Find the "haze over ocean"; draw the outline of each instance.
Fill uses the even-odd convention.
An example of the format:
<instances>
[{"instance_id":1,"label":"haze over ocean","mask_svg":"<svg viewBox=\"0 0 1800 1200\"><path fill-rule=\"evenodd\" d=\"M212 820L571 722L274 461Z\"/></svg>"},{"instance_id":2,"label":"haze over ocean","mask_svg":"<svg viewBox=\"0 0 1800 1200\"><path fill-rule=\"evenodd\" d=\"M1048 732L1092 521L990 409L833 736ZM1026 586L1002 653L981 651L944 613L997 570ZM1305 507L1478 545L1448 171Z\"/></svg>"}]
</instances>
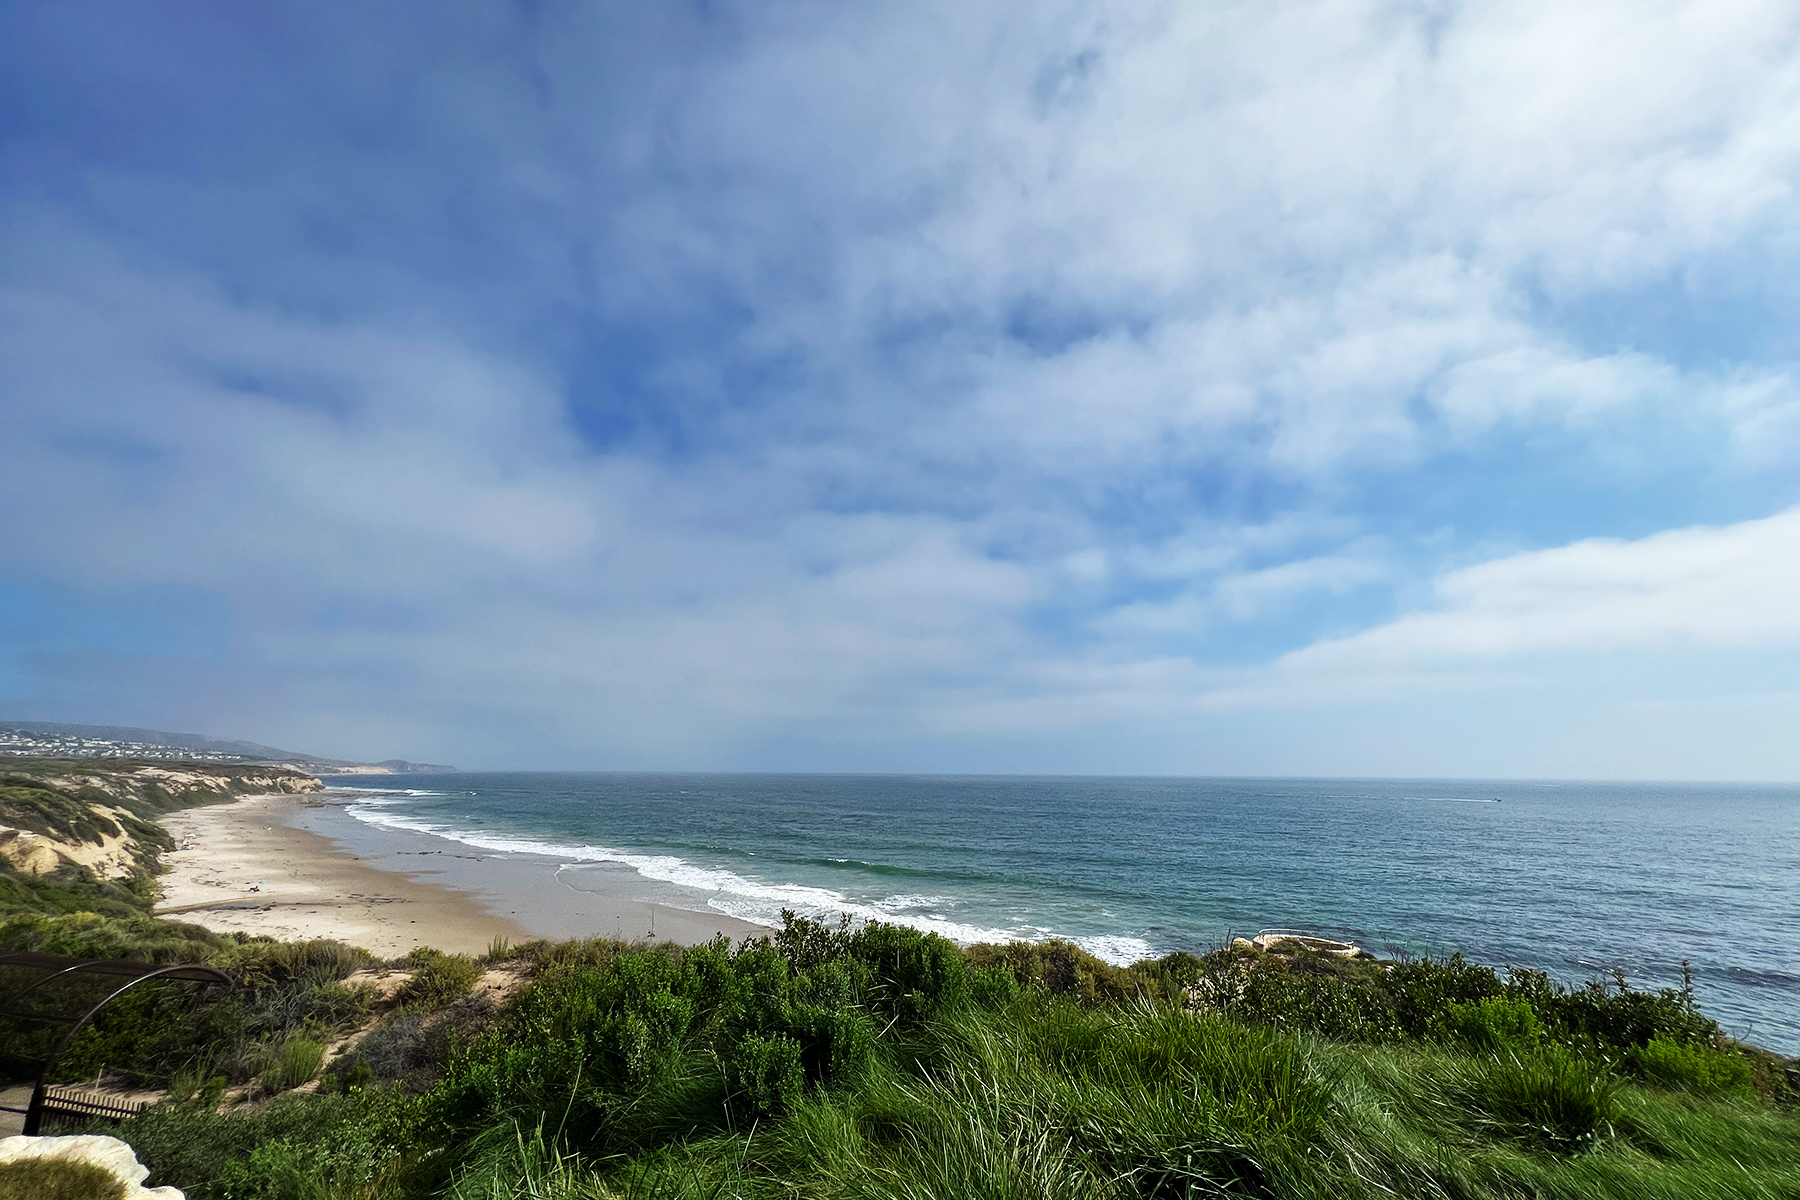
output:
<instances>
[{"instance_id":1,"label":"haze over ocean","mask_svg":"<svg viewBox=\"0 0 1800 1200\"><path fill-rule=\"evenodd\" d=\"M1636 987L1680 986L1680 961L1692 962L1700 1005L1735 1035L1795 1055L1800 1047L1800 786L1461 781L511 773L420 777L357 801L349 811L370 823L437 834L489 849L550 853L571 863L563 878L579 888L579 863L624 862L649 879L683 887L686 906L772 924L784 908L827 920L841 912L909 924L967 941L1063 936L1114 962L1212 946L1266 926L1296 926L1352 938L1376 953L1463 954L1479 962L1539 968L1571 983L1623 969ZM368 777L337 777L334 785L362 789Z\"/></svg>"}]
</instances>

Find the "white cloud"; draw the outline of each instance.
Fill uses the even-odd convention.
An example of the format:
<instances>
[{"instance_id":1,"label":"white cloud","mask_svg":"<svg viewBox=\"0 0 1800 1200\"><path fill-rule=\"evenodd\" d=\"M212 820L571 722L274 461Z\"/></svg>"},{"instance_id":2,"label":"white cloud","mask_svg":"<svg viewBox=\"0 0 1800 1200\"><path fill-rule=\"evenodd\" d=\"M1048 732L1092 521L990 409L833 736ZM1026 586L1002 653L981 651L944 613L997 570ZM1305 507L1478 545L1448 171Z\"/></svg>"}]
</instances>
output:
<instances>
[{"instance_id":1,"label":"white cloud","mask_svg":"<svg viewBox=\"0 0 1800 1200\"><path fill-rule=\"evenodd\" d=\"M1778 285L1793 274L1793 181L1800 168L1799 15L1785 2L1423 5L1323 1L1272 4L950 5L756 13L692 46L580 7L547 14L540 43L465 71L369 56L377 75L415 80L445 159L365 151L310 127L268 178L171 180L116 164L93 195L0 208L1 428L11 447L0 548L9 575L129 600L135 588L198 587L226 608L222 675L277 665L310 672L282 720L372 744L398 723L442 739L411 754L451 756L472 730L537 728L544 747L590 762L649 745L668 758L799 736L866 744L983 731L1049 738L1243 703L1302 704L1457 671L1490 681L1545 657L1791 645L1800 604L1795 514L1626 542L1588 540L1439 574L1486 536L1545 543L1465 505L1425 526L1437 463L1474 459L1519 431L1563 439L1605 490L1605 458L1636 424L1691 432L1661 479L1700 469L1778 476L1800 450L1789 365L1591 335L1557 312L1742 261ZM1351 609L1271 634L1263 667L1202 662L1180 639L1384 587L1402 598L1429 585L1432 604L1355 636L1315 641ZM270 218L269 264L238 261L192 228L159 242L151 211L220 197ZM614 444L582 431L596 412L631 427ZM416 249L468 241L468 263ZM1779 480L1734 510L1769 512ZM404 224L388 228L364 209L374 195ZM503 732L477 752L514 762Z\"/></svg>"},{"instance_id":2,"label":"white cloud","mask_svg":"<svg viewBox=\"0 0 1800 1200\"><path fill-rule=\"evenodd\" d=\"M1672 530L1637 541L1598 539L1503 558L1451 572L1437 582L1438 606L1348 637L1318 643L1280 658L1273 670L1286 679L1447 670L1544 654L1595 655L1683 646L1722 648L1788 648L1800 642L1800 508L1731 526Z\"/></svg>"},{"instance_id":3,"label":"white cloud","mask_svg":"<svg viewBox=\"0 0 1800 1200\"><path fill-rule=\"evenodd\" d=\"M1220 625L1281 617L1295 600L1314 594L1340 596L1391 577L1392 567L1382 561L1379 546L1352 545L1349 553L1298 559L1270 567L1222 572L1168 600L1140 601L1114 608L1095 622L1095 628L1115 637L1168 634L1203 635Z\"/></svg>"}]
</instances>

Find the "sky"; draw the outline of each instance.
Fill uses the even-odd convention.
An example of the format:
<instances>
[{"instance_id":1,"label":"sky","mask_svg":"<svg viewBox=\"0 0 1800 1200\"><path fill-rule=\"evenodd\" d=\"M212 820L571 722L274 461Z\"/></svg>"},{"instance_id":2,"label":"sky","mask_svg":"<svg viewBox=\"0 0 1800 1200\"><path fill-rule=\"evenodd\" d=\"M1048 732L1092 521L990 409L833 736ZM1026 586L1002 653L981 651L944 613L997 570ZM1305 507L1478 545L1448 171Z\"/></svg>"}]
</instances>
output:
<instances>
[{"instance_id":1,"label":"sky","mask_svg":"<svg viewBox=\"0 0 1800 1200\"><path fill-rule=\"evenodd\" d=\"M1800 779L1800 10L1791 1L930 3L278 2L25 0L0 15L0 718L148 725L366 760L393 756L491 768Z\"/></svg>"}]
</instances>

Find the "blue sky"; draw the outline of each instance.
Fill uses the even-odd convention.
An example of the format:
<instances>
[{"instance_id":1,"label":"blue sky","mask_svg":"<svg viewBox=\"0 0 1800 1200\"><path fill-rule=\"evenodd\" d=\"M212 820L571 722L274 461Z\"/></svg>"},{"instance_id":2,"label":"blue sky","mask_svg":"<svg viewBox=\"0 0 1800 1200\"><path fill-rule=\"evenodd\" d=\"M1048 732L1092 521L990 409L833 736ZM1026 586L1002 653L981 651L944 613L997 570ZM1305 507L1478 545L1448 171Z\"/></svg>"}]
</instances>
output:
<instances>
[{"instance_id":1,"label":"blue sky","mask_svg":"<svg viewBox=\"0 0 1800 1200\"><path fill-rule=\"evenodd\" d=\"M153 3L8 5L0 30L0 715L198 730L324 753L518 767L1800 778L1800 13L1789 3L744 4Z\"/></svg>"}]
</instances>

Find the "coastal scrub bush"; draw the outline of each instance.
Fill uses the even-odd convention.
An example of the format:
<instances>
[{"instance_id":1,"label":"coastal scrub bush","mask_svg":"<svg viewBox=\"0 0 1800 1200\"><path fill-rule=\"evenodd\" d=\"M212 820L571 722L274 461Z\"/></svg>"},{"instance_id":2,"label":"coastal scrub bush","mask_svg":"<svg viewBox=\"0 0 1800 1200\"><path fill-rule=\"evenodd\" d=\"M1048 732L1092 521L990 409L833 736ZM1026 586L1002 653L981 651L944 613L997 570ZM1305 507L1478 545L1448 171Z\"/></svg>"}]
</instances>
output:
<instances>
[{"instance_id":1,"label":"coastal scrub bush","mask_svg":"<svg viewBox=\"0 0 1800 1200\"><path fill-rule=\"evenodd\" d=\"M1057 996L1070 996L1087 1001L1123 1001L1162 989L1148 974L1132 969L1112 966L1070 942L1054 939L1041 943L1012 942L1000 945L987 944L970 947L964 956L972 972L1010 971L1020 988L1037 987ZM992 995L991 974L983 992Z\"/></svg>"},{"instance_id":2,"label":"coastal scrub bush","mask_svg":"<svg viewBox=\"0 0 1800 1200\"><path fill-rule=\"evenodd\" d=\"M1344 973L1337 960L1323 962L1324 956L1302 951L1287 959L1271 955L1244 955L1226 951L1206 957L1204 973L1184 990L1198 1008L1242 1023L1288 1031L1310 1033L1338 1040L1377 1042L1396 1040L1407 1036L1392 995L1379 982Z\"/></svg>"},{"instance_id":3,"label":"coastal scrub bush","mask_svg":"<svg viewBox=\"0 0 1800 1200\"><path fill-rule=\"evenodd\" d=\"M313 1197L397 1194L394 1189L371 1186L392 1178L409 1164L420 1137L417 1101L397 1089L369 1088L346 1095L284 1094L265 1103L221 1113L199 1106L157 1105L102 1131L126 1140L151 1171L147 1186L171 1185L183 1190L189 1200L309 1200Z\"/></svg>"},{"instance_id":4,"label":"coastal scrub bush","mask_svg":"<svg viewBox=\"0 0 1800 1200\"><path fill-rule=\"evenodd\" d=\"M1461 1045L1478 1052L1494 1052L1506 1048L1529 1049L1539 1044L1543 1036L1543 1028L1533 1008L1522 998L1506 995L1494 995L1466 1005L1452 1000L1446 1003L1443 1011L1430 1022L1430 1031L1434 1039Z\"/></svg>"},{"instance_id":5,"label":"coastal scrub bush","mask_svg":"<svg viewBox=\"0 0 1800 1200\"><path fill-rule=\"evenodd\" d=\"M1023 992L1023 988L1013 970L1004 963L991 966L973 968L970 973L970 988L972 1000L980 1007L992 1010L1004 1009L1017 1001Z\"/></svg>"},{"instance_id":6,"label":"coastal scrub bush","mask_svg":"<svg viewBox=\"0 0 1800 1200\"><path fill-rule=\"evenodd\" d=\"M304 1007L303 1026L323 1035L361 1027L379 999L379 991L372 984L360 982L353 987L334 981L306 990L300 997Z\"/></svg>"},{"instance_id":7,"label":"coastal scrub bush","mask_svg":"<svg viewBox=\"0 0 1800 1200\"><path fill-rule=\"evenodd\" d=\"M1632 1047L1628 1060L1641 1077L1657 1086L1703 1094L1748 1095L1752 1093L1753 1065L1749 1058L1734 1050L1696 1042L1684 1042L1658 1034L1642 1046Z\"/></svg>"},{"instance_id":8,"label":"coastal scrub bush","mask_svg":"<svg viewBox=\"0 0 1800 1200\"><path fill-rule=\"evenodd\" d=\"M1482 1050L1551 1040L1612 1058L1657 1036L1700 1043L1718 1038L1718 1026L1694 1007L1691 990L1635 991L1620 980L1610 986L1597 982L1570 990L1537 971L1509 970L1505 977L1491 968L1465 962L1460 956L1393 963L1343 959L1304 951L1282 954L1223 949L1166 972L1164 989L1181 995L1191 1007L1247 1023L1353 1042L1450 1041ZM1155 970L1158 964L1139 964L1133 971Z\"/></svg>"},{"instance_id":9,"label":"coastal scrub bush","mask_svg":"<svg viewBox=\"0 0 1800 1200\"><path fill-rule=\"evenodd\" d=\"M1021 988L1040 988L1052 995L1096 1002L1101 999L1119 1002L1162 990L1150 973L1105 963L1069 941L1053 939L1049 941L1014 941L1000 945L970 946L964 956L972 972L989 972L1003 968L1010 971Z\"/></svg>"},{"instance_id":10,"label":"coastal scrub bush","mask_svg":"<svg viewBox=\"0 0 1800 1200\"><path fill-rule=\"evenodd\" d=\"M321 1091L328 1093L346 1093L360 1090L375 1083L374 1071L367 1061L357 1061L348 1065L340 1064L338 1069L326 1073L321 1079Z\"/></svg>"},{"instance_id":11,"label":"coastal scrub bush","mask_svg":"<svg viewBox=\"0 0 1800 1200\"><path fill-rule=\"evenodd\" d=\"M169 1103L181 1105L193 1104L215 1109L222 1099L228 1080L222 1075L208 1075L206 1065L198 1063L191 1063L172 1074L164 1097Z\"/></svg>"},{"instance_id":12,"label":"coastal scrub bush","mask_svg":"<svg viewBox=\"0 0 1800 1200\"><path fill-rule=\"evenodd\" d=\"M373 958L365 951L332 939L318 939L307 942L284 943L267 940L251 940L228 948L213 956L212 964L232 975L240 986L256 991L277 987L293 982L322 983L340 981L372 964Z\"/></svg>"},{"instance_id":13,"label":"coastal scrub bush","mask_svg":"<svg viewBox=\"0 0 1800 1200\"><path fill-rule=\"evenodd\" d=\"M1057 964L1060 954L940 957L941 943L923 935L794 922L774 939L646 948L602 941L522 948L518 961L537 963L536 979L497 1010L465 997L439 1013L395 1014L337 1066L321 1097L286 1095L221 1115L168 1105L124 1123L145 1161L198 1200L330 1196L537 1200L640 1196L783 1196L804 1200L898 1197L1381 1197L1431 1195L1487 1200L1521 1196L1690 1197L1800 1194L1800 1125L1778 1108L1688 1086L1680 1097L1629 1082L1615 1067L1642 1073L1717 1046L1667 1034L1636 1055L1555 1022L1563 990L1456 962L1401 966L1235 954L1173 958L1129 968L1126 999L1020 976L1012 964ZM375 1085L376 1061L422 1053L443 1069L404 1074L417 1097ZM1635 1014L1664 1012L1612 987L1577 1011Z\"/></svg>"},{"instance_id":14,"label":"coastal scrub bush","mask_svg":"<svg viewBox=\"0 0 1800 1200\"><path fill-rule=\"evenodd\" d=\"M219 1031L220 1018L225 1018L224 1040L236 1041L235 1027L229 1020L230 1008L220 1008L215 994L192 982L151 982L135 987L110 1002L75 1035L58 1066L58 1079L67 1081L106 1072L121 1074L132 1080L161 1083L183 1064L203 1054L198 1046ZM96 987L81 988L78 1011L118 985L116 978L99 977Z\"/></svg>"},{"instance_id":15,"label":"coastal scrub bush","mask_svg":"<svg viewBox=\"0 0 1800 1200\"><path fill-rule=\"evenodd\" d=\"M734 1049L730 1065L734 1101L750 1116L774 1116L792 1107L802 1097L805 1081L800 1044L792 1038L778 1034L771 1037L752 1035L741 1040Z\"/></svg>"},{"instance_id":16,"label":"coastal scrub bush","mask_svg":"<svg viewBox=\"0 0 1800 1200\"><path fill-rule=\"evenodd\" d=\"M415 1012L401 1012L390 1016L365 1035L337 1064L340 1075L356 1070L358 1066L366 1066L375 1080L390 1081L433 1066L431 1040L425 1036L423 1015Z\"/></svg>"},{"instance_id":17,"label":"coastal scrub bush","mask_svg":"<svg viewBox=\"0 0 1800 1200\"><path fill-rule=\"evenodd\" d=\"M208 962L226 942L224 938L198 926L156 919L120 903L108 905L55 887L43 879L29 877L18 882L31 893L28 899L34 908L51 891L58 893L53 911L13 912L0 923L0 950L33 952L86 958L128 958L157 963ZM0 871L0 886L7 882L4 871Z\"/></svg>"},{"instance_id":18,"label":"coastal scrub bush","mask_svg":"<svg viewBox=\"0 0 1800 1200\"><path fill-rule=\"evenodd\" d=\"M1647 1044L1658 1036L1684 1042L1708 1042L1720 1036L1718 1024L1697 1010L1690 990L1666 988L1653 992L1633 990L1620 976L1611 988L1597 980L1577 989L1563 989L1537 974L1520 972L1535 977L1534 984L1539 993L1532 998L1549 1028L1562 1034L1564 1039L1606 1049L1626 1049Z\"/></svg>"},{"instance_id":19,"label":"coastal scrub bush","mask_svg":"<svg viewBox=\"0 0 1800 1200\"><path fill-rule=\"evenodd\" d=\"M923 934L908 927L870 921L849 938L848 956L869 969L864 1001L870 1008L904 1024L926 1020L968 999L968 974L961 949L953 942L936 934Z\"/></svg>"},{"instance_id":20,"label":"coastal scrub bush","mask_svg":"<svg viewBox=\"0 0 1800 1200\"><path fill-rule=\"evenodd\" d=\"M415 974L396 992L395 1001L399 1010L430 1012L440 1009L468 994L481 973L481 968L472 957L458 954L447 954L426 948L410 955L407 960Z\"/></svg>"}]
</instances>

